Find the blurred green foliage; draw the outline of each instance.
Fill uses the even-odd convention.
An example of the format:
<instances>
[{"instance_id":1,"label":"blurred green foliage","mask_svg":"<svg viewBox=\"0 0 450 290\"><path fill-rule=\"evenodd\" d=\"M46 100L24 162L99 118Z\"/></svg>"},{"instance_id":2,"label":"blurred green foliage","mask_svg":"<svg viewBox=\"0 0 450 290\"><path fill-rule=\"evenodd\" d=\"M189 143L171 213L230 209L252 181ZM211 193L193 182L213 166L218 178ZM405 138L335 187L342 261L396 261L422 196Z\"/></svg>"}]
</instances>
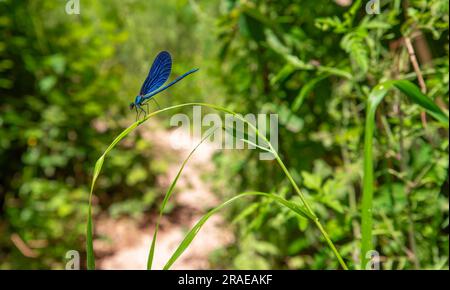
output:
<instances>
[{"instance_id":1,"label":"blurred green foliage","mask_svg":"<svg viewBox=\"0 0 450 290\"><path fill-rule=\"evenodd\" d=\"M61 267L64 263L64 254L71 249L82 250L87 212L88 186L93 163L105 146L129 121L120 116L126 116L127 103L132 100L149 65L147 59L140 66L136 66L136 60L131 57L132 49L125 43L130 37L127 27L136 23L127 24L127 14L121 10L121 1L111 2L109 6L103 1L82 2L83 13L76 15L65 14L65 1L1 1L0 6L1 43L0 48L1 65L0 148L0 164L2 169L0 192L0 213L2 217L0 225L0 268L20 268ZM154 202L157 193L151 188L153 176L148 159L153 157L148 153L151 143L131 139L129 144L114 152L101 179L97 204L106 207L114 202L111 212L113 216L124 213L135 213L149 208ZM11 234L18 234L25 243L32 245L40 240L45 247L32 249L39 259L28 259L17 249L10 238ZM141 53L145 50L148 58L152 52L148 46L140 44ZM127 87L122 84L124 79L133 79L139 72L139 76ZM136 142L137 151L126 149ZM134 3L134 9L142 8L145 4Z\"/></svg>"},{"instance_id":2,"label":"blurred green foliage","mask_svg":"<svg viewBox=\"0 0 450 290\"><path fill-rule=\"evenodd\" d=\"M3 233L1 237L2 268L18 267L32 268L45 266L56 267L62 264L65 253L70 249L78 249L84 229L83 221L87 211L87 184L90 172L89 166L106 140L116 131L117 125L97 117L109 112L108 104L116 102L123 66L113 57L117 52L117 47L126 40L126 33L120 30L121 24L113 8L106 10L101 6L93 4L91 14L85 13L78 19L71 20L61 7L61 3L56 1L1 1L2 61L12 64L2 69L0 133L1 137L0 160L2 170L0 194L3 204L1 212L7 223L2 223ZM48 247L34 250L41 259L26 259L12 245L8 232L16 233L25 241L43 240ZM110 186L124 186L120 180L112 178L108 182ZM95 19L100 15L109 20L100 22ZM110 134L98 134L103 130Z\"/></svg>"},{"instance_id":3,"label":"blurred green foliage","mask_svg":"<svg viewBox=\"0 0 450 290\"><path fill-rule=\"evenodd\" d=\"M218 32L229 103L236 111L257 113L262 111L278 113L280 120L280 153L309 199L314 200L315 210L351 267L358 267L360 232L359 208L361 195L362 153L365 101L371 88L388 79L417 79L401 37L413 38L429 95L444 108L448 108L448 1L381 1L381 14L368 16L364 11L365 1L344 1L352 5L345 7L332 1L242 1L224 0L218 23ZM386 269L425 268L448 268L448 131L428 117L426 123L421 121L419 108L402 99L396 92L386 99L377 115L378 131L375 142L376 185L374 207L376 249L381 255L382 267ZM329 250L320 243L318 232L304 220L264 201L236 206L230 217L240 216L236 222L239 243L216 253L213 259L220 267L247 268L338 268L337 263ZM218 155L216 160L222 170L217 174L218 190L226 188L229 194L248 189L271 191L296 198L281 172L271 162L258 162L255 153L250 152L238 163L237 156ZM237 184L236 188L224 187L230 183Z\"/></svg>"},{"instance_id":4,"label":"blurred green foliage","mask_svg":"<svg viewBox=\"0 0 450 290\"><path fill-rule=\"evenodd\" d=\"M173 0L167 1L107 0L81 1L81 15L67 15L64 10L65 1L5 0L0 4L0 268L62 268L67 249L83 249L89 183L94 162L109 143L135 116L127 111L127 105L135 96L154 56L161 50L170 50L174 56L174 76L194 66L202 69L191 81L181 83L158 98L161 106L189 101L206 101L227 106L240 113L279 113L280 154L309 199L317 201L315 210L348 263L357 266L359 242L359 208L361 193L362 153L365 101L371 88L383 80L404 78L417 81L401 36L413 38L429 94L442 108L448 108L449 69L448 22L448 0L383 1L380 15L367 15L364 10L365 1L245 0ZM422 122L420 109L394 93L386 98L377 115L378 129L375 142L376 187L374 205L376 244L385 269L426 268L448 268L448 132L430 118ZM338 267L333 255L321 242L319 233L307 221L263 199L238 203L227 213L238 242L215 253L211 258L214 267L245 269L249 268L318 269ZM152 150L152 143L136 133L112 152L98 183L96 211L107 212L114 217L126 214L134 216L153 208L159 197L154 178L166 169L166 156ZM214 159L217 169L211 179L219 196L226 197L245 190L271 191L295 200L287 180L271 161L258 161L257 151L217 153ZM10 237L17 234L35 252L36 257L25 257ZM413 251L411 244L411 231L416 245ZM352 2L352 7L337 3Z\"/></svg>"}]
</instances>

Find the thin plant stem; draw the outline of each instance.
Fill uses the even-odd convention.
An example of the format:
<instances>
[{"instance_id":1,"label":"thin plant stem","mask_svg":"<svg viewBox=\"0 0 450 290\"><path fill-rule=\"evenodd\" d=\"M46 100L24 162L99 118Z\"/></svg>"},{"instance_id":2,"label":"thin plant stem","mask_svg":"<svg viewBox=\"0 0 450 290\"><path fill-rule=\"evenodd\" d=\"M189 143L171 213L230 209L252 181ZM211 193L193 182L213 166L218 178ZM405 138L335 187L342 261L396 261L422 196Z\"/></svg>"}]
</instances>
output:
<instances>
[{"instance_id":1,"label":"thin plant stem","mask_svg":"<svg viewBox=\"0 0 450 290\"><path fill-rule=\"evenodd\" d=\"M239 115L231 111L227 110L228 113L232 114L239 119L248 124L248 126L252 128L258 136L262 138L267 144L270 150L275 157L279 165L282 169L301 200L306 209L313 218L314 222L325 239L327 243L335 255L343 269L348 270L348 268L346 264L339 253L322 225L309 204L288 170L278 154L271 144L269 140L265 136L261 135L255 126L254 126Z\"/></svg>"},{"instance_id":2,"label":"thin plant stem","mask_svg":"<svg viewBox=\"0 0 450 290\"><path fill-rule=\"evenodd\" d=\"M348 270L348 268L346 264L339 253L320 222L318 218L315 214L307 201L289 172L282 161L278 154L274 150L275 154L275 157L277 161L289 180L297 193L300 197L303 204L308 211L314 218L314 222L325 239L327 243L335 255L343 269ZM273 149L271 145L271 149Z\"/></svg>"}]
</instances>

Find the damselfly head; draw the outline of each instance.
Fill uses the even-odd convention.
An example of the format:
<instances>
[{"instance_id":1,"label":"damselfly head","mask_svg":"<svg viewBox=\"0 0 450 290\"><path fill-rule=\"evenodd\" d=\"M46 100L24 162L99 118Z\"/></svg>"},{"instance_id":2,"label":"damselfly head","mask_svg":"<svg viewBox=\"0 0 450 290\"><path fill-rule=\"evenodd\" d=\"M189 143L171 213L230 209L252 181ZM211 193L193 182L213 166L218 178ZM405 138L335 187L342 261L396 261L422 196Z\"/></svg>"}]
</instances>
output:
<instances>
[{"instance_id":1,"label":"damselfly head","mask_svg":"<svg viewBox=\"0 0 450 290\"><path fill-rule=\"evenodd\" d=\"M134 103L130 103L129 107L131 111L132 110L135 108L135 104Z\"/></svg>"}]
</instances>

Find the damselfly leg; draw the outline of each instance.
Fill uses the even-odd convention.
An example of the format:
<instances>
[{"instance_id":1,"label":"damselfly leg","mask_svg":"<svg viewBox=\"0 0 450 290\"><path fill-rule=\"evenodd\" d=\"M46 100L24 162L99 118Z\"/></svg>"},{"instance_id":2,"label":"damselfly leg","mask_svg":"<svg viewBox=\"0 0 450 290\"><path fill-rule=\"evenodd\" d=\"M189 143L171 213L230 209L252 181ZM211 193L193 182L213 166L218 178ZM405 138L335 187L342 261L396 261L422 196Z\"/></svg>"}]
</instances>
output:
<instances>
[{"instance_id":1,"label":"damselfly leg","mask_svg":"<svg viewBox=\"0 0 450 290\"><path fill-rule=\"evenodd\" d=\"M146 117L147 113L141 106L138 106L138 109L139 111L137 120L140 120L141 111L144 115L144 119Z\"/></svg>"},{"instance_id":2,"label":"damselfly leg","mask_svg":"<svg viewBox=\"0 0 450 290\"><path fill-rule=\"evenodd\" d=\"M140 118L141 113L145 114L144 115L144 119L146 117L147 113L142 107L138 106L136 106L136 122L141 119Z\"/></svg>"},{"instance_id":3,"label":"damselfly leg","mask_svg":"<svg viewBox=\"0 0 450 290\"><path fill-rule=\"evenodd\" d=\"M152 99L158 107L159 111L161 108L159 104L156 100L157 99L153 98Z\"/></svg>"}]
</instances>

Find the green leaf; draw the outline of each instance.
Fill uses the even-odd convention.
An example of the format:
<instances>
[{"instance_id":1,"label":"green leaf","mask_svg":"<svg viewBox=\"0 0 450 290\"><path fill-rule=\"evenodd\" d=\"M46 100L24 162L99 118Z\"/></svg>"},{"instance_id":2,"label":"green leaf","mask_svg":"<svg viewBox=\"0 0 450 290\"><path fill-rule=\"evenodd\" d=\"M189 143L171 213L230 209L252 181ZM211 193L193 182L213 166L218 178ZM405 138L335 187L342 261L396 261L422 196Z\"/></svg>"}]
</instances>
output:
<instances>
[{"instance_id":1,"label":"green leaf","mask_svg":"<svg viewBox=\"0 0 450 290\"><path fill-rule=\"evenodd\" d=\"M432 99L422 93L418 87L412 83L408 81L404 80L397 80L387 84L388 88L390 84L394 86L402 92L413 102L419 105L423 108L432 116L439 121L448 128L449 119L448 115L443 112L432 100Z\"/></svg>"},{"instance_id":2,"label":"green leaf","mask_svg":"<svg viewBox=\"0 0 450 290\"><path fill-rule=\"evenodd\" d=\"M366 113L364 140L364 167L363 188L361 218L361 266L363 269L367 262L366 253L373 249L372 238L373 201L374 183L373 160L373 138L375 127L375 114L378 106L391 88L397 88L412 102L420 106L444 126L448 128L449 124L448 115L443 112L429 97L421 93L420 89L411 82L404 80L393 80L377 85L371 92L368 98Z\"/></svg>"},{"instance_id":3,"label":"green leaf","mask_svg":"<svg viewBox=\"0 0 450 290\"><path fill-rule=\"evenodd\" d=\"M42 92L45 93L49 92L56 84L57 83L57 79L55 76L51 75L51 76L44 77L43 79L39 81L39 87Z\"/></svg>"},{"instance_id":4,"label":"green leaf","mask_svg":"<svg viewBox=\"0 0 450 290\"><path fill-rule=\"evenodd\" d=\"M322 180L320 176L316 174L312 174L306 171L302 171L301 174L303 179L303 183L307 188L319 191L320 189L322 184Z\"/></svg>"}]
</instances>

